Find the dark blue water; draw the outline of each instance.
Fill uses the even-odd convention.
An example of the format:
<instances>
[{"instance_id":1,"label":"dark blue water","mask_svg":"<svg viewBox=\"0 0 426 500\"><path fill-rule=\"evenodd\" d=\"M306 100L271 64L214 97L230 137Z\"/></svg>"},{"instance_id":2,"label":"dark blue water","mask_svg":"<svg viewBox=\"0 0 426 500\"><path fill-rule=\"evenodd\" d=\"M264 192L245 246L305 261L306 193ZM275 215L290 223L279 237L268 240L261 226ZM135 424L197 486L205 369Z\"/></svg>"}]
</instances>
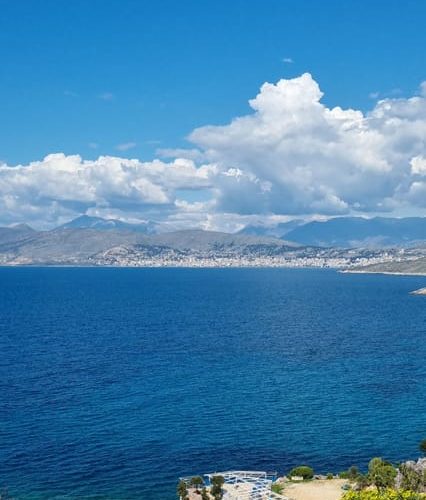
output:
<instances>
[{"instance_id":1,"label":"dark blue water","mask_svg":"<svg viewBox=\"0 0 426 500\"><path fill-rule=\"evenodd\" d=\"M370 457L379 455L394 460L417 456L417 443L426 436L426 297L410 296L408 291L425 285L424 279L411 277L344 275L329 271L261 269L198 270L172 269L2 269L0 276L0 486L8 486L9 493L20 499L174 499L177 476L229 468L276 469L281 473L300 463L310 463L320 472L340 470L354 463L364 466Z\"/></svg>"}]
</instances>

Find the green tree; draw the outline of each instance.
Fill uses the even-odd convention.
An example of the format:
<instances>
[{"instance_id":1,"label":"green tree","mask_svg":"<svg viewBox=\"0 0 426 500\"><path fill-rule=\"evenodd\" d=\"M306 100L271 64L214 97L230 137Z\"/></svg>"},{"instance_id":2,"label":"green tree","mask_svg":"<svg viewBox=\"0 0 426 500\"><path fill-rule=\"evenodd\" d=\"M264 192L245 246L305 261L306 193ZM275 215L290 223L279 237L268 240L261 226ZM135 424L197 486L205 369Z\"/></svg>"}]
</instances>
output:
<instances>
[{"instance_id":1,"label":"green tree","mask_svg":"<svg viewBox=\"0 0 426 500\"><path fill-rule=\"evenodd\" d=\"M420 449L422 453L426 454L426 439L424 439L420 442L419 446L419 450Z\"/></svg>"},{"instance_id":2,"label":"green tree","mask_svg":"<svg viewBox=\"0 0 426 500\"><path fill-rule=\"evenodd\" d=\"M223 496L223 489L222 487L225 481L223 477L223 476L218 475L220 476L213 476L211 480L212 485L210 489L210 491L213 496L215 500L221 500Z\"/></svg>"},{"instance_id":3,"label":"green tree","mask_svg":"<svg viewBox=\"0 0 426 500\"><path fill-rule=\"evenodd\" d=\"M191 478L190 483L193 487L194 486L197 491L199 490L199 486L200 488L204 483L203 478L200 476L195 476Z\"/></svg>"},{"instance_id":4,"label":"green tree","mask_svg":"<svg viewBox=\"0 0 426 500\"><path fill-rule=\"evenodd\" d=\"M388 462L384 461L380 458L377 457L370 460L368 468L368 476L372 484L374 484L378 490L383 490L394 486L397 473L396 469Z\"/></svg>"},{"instance_id":5,"label":"green tree","mask_svg":"<svg viewBox=\"0 0 426 500\"><path fill-rule=\"evenodd\" d=\"M289 474L290 477L296 476L300 476L301 477L305 480L312 479L314 474L314 472L312 468L308 466L302 465L304 466L299 466L292 469Z\"/></svg>"},{"instance_id":6,"label":"green tree","mask_svg":"<svg viewBox=\"0 0 426 500\"><path fill-rule=\"evenodd\" d=\"M178 484L177 490L177 494L180 499L183 500L188 500L189 496L188 497L188 492L187 485L185 481L181 480Z\"/></svg>"}]
</instances>

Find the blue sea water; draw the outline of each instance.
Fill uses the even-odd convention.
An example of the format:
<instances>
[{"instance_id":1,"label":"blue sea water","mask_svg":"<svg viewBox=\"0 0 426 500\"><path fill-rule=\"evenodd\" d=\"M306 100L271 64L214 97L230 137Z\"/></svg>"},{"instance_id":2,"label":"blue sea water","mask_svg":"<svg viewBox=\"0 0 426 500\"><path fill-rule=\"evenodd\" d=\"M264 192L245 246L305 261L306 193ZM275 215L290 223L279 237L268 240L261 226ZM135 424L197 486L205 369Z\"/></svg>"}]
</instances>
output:
<instances>
[{"instance_id":1,"label":"blue sea water","mask_svg":"<svg viewBox=\"0 0 426 500\"><path fill-rule=\"evenodd\" d=\"M418 455L417 444L426 434L426 298L409 295L409 291L425 285L424 278L340 274L333 271L269 269L154 269L0 268L0 486L7 487L10 495L20 499L126 499L173 500L178 476L232 468L287 471L290 467L306 462L322 473L341 470L354 463L364 467L371 456L382 456L395 461Z\"/></svg>"}]
</instances>

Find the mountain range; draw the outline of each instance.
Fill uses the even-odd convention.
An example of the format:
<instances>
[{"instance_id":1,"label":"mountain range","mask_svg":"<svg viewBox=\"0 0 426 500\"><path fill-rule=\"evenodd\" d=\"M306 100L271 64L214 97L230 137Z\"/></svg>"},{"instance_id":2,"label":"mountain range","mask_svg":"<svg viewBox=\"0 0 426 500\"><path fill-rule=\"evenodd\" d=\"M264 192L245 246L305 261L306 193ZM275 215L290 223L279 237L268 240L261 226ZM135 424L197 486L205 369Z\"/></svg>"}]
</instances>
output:
<instances>
[{"instance_id":1,"label":"mountain range","mask_svg":"<svg viewBox=\"0 0 426 500\"><path fill-rule=\"evenodd\" d=\"M274 255L303 248L301 245L279 239L199 230L187 230L158 234L146 234L138 229L120 226L114 227L110 224L104 224L98 220L80 220L74 225L65 225L49 231L35 231L27 226L17 226L10 228L0 228L0 262L4 264L70 264L83 265L102 261L107 254L109 260L112 254L130 254L135 258L135 252L142 258L149 256L165 256L174 257L196 255L205 257L210 256L225 256L237 258L242 255ZM90 223L89 227L82 227L83 222Z\"/></svg>"},{"instance_id":2,"label":"mountain range","mask_svg":"<svg viewBox=\"0 0 426 500\"><path fill-rule=\"evenodd\" d=\"M47 231L37 231L24 224L11 227L0 228L0 263L4 264L115 265L158 259L169 262L192 259L256 259L281 257L302 259L375 258L388 247L419 247L419 252L410 253L410 258L418 254L423 257L426 247L426 218L387 219L337 218L322 222L293 221L270 228L259 226L250 226L235 234L197 229L158 233L158 227L156 223L131 224L112 219L104 219L97 217L81 216L57 228Z\"/></svg>"},{"instance_id":3,"label":"mountain range","mask_svg":"<svg viewBox=\"0 0 426 500\"><path fill-rule=\"evenodd\" d=\"M268 228L261 226L248 226L239 233L248 234L285 236L286 239L304 245L327 247L356 248L379 248L399 246L401 247L414 246L426 241L426 217L392 218L376 217L369 219L358 217L339 217L323 221L314 221L305 223L299 220L293 221Z\"/></svg>"}]
</instances>

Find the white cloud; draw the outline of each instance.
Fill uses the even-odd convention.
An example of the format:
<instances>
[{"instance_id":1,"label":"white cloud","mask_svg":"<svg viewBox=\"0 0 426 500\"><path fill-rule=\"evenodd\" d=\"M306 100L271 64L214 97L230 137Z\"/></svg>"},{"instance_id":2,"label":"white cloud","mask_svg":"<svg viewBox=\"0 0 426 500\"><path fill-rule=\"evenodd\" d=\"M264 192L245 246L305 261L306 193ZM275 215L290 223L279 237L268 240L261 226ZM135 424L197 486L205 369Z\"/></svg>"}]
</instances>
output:
<instances>
[{"instance_id":1,"label":"white cloud","mask_svg":"<svg viewBox=\"0 0 426 500\"><path fill-rule=\"evenodd\" d=\"M243 223L280 220L294 216L312 217L344 214L393 213L424 213L426 203L426 82L421 85L419 94L409 98L388 98L378 101L370 112L364 113L355 109L329 108L321 102L322 92L313 77L307 73L297 78L280 80L275 84L265 83L256 97L248 102L253 111L222 126L205 126L194 130L188 138L194 146L189 149L160 149L163 158L177 158L172 161L157 160L146 162L104 155L91 162L76 155L53 154L27 165L0 166L0 205L1 223L28 221L40 226L49 226L82 213L103 213L133 220L154 220L162 222L164 228L191 227L238 229ZM123 151L130 149L135 143L125 143L117 147ZM201 196L191 196L194 191L200 192Z\"/></svg>"},{"instance_id":2,"label":"white cloud","mask_svg":"<svg viewBox=\"0 0 426 500\"><path fill-rule=\"evenodd\" d=\"M412 158L410 162L411 168L411 173L414 175L426 176L426 157L420 156L420 155Z\"/></svg>"},{"instance_id":3,"label":"white cloud","mask_svg":"<svg viewBox=\"0 0 426 500\"><path fill-rule=\"evenodd\" d=\"M156 154L163 158L171 158L184 157L195 161L199 160L203 161L204 155L200 150L196 149L171 148L160 148L156 150Z\"/></svg>"},{"instance_id":4,"label":"white cloud","mask_svg":"<svg viewBox=\"0 0 426 500\"><path fill-rule=\"evenodd\" d=\"M24 220L42 227L51 224L65 217L70 218L74 215L95 208L100 208L140 214L157 206L157 211L167 212L173 209L176 199L176 190L187 190L207 189L211 187L209 176L215 169L211 166L204 166L197 168L191 160L178 159L170 163L165 163L158 160L143 162L108 156L102 156L94 161L83 161L79 155L66 156L62 153L49 155L42 160L14 167L4 165L0 166L0 209L3 224Z\"/></svg>"},{"instance_id":5,"label":"white cloud","mask_svg":"<svg viewBox=\"0 0 426 500\"><path fill-rule=\"evenodd\" d=\"M283 62L287 64L291 64L294 63L293 59L289 57L286 57L282 59L282 63Z\"/></svg>"},{"instance_id":6,"label":"white cloud","mask_svg":"<svg viewBox=\"0 0 426 500\"><path fill-rule=\"evenodd\" d=\"M121 143L116 146L115 149L119 151L123 152L127 151L136 147L138 145L134 142L128 142L124 143Z\"/></svg>"},{"instance_id":7,"label":"white cloud","mask_svg":"<svg viewBox=\"0 0 426 500\"><path fill-rule=\"evenodd\" d=\"M307 214L318 213L333 215L355 212L383 212L411 202L420 209L426 202L410 195L412 182L411 159L426 152L426 98L420 97L380 100L370 113L337 107L330 109L321 103L322 92L309 73L300 77L288 80L281 80L276 84L265 83L256 98L249 101L254 113L236 118L228 125L202 127L193 131L189 138L218 169L221 174L216 179L218 194L218 210L241 213Z\"/></svg>"}]
</instances>

